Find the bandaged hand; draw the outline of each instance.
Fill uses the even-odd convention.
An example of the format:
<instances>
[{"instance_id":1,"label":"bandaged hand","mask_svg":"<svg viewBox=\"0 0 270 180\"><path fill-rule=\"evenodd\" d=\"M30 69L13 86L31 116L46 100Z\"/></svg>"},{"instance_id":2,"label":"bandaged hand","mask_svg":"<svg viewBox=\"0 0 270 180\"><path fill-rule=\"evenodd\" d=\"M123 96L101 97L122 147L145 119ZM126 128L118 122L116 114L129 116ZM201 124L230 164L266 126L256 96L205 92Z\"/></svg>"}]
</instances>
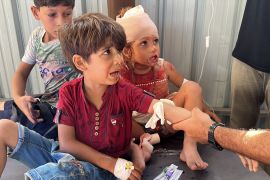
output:
<instances>
[{"instance_id":1,"label":"bandaged hand","mask_svg":"<svg viewBox=\"0 0 270 180\"><path fill-rule=\"evenodd\" d=\"M160 124L163 125L164 125L165 121L164 114L164 110L163 103L167 103L172 105L175 106L173 102L173 101L166 99L160 99L160 101L159 101L153 105L153 108L154 112L152 116L148 121L145 126L145 128L148 128L155 129L156 127L157 122L160 120ZM172 124L168 121L167 122L168 124Z\"/></svg>"},{"instance_id":2,"label":"bandaged hand","mask_svg":"<svg viewBox=\"0 0 270 180\"><path fill-rule=\"evenodd\" d=\"M114 176L120 179L121 180L125 180L129 178L131 174L133 169L134 169L133 163L124 159L120 158L118 158L115 165L114 170Z\"/></svg>"}]
</instances>

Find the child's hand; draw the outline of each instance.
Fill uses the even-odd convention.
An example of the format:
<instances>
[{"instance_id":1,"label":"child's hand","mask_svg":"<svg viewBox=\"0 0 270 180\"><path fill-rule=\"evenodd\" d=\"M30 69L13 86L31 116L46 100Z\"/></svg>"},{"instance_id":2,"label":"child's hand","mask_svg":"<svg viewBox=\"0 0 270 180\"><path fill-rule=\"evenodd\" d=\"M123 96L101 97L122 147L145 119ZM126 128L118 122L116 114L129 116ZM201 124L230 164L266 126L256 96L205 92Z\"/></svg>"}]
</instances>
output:
<instances>
[{"instance_id":1,"label":"child's hand","mask_svg":"<svg viewBox=\"0 0 270 180\"><path fill-rule=\"evenodd\" d=\"M146 162L149 160L150 160L151 156L152 153L154 148L150 142L149 143L149 139L144 138L141 142L140 147L141 147L145 163Z\"/></svg>"},{"instance_id":2,"label":"child's hand","mask_svg":"<svg viewBox=\"0 0 270 180\"><path fill-rule=\"evenodd\" d=\"M145 140L149 141L150 144L153 145L160 143L160 137L158 133L151 134L147 133L145 133L141 135L140 138L140 146L143 141L143 139L147 139Z\"/></svg>"},{"instance_id":3,"label":"child's hand","mask_svg":"<svg viewBox=\"0 0 270 180\"><path fill-rule=\"evenodd\" d=\"M37 119L40 115L39 111L35 110L34 111L32 107L32 103L38 102L37 101L37 99L36 99L31 96L22 96L20 97L15 100L16 104L20 109L33 124L35 124L37 121Z\"/></svg>"},{"instance_id":4,"label":"child's hand","mask_svg":"<svg viewBox=\"0 0 270 180\"><path fill-rule=\"evenodd\" d=\"M131 180L141 180L141 178L142 172L138 169L140 168L136 167L136 165L134 165L134 169L132 170L131 174L128 179Z\"/></svg>"},{"instance_id":5,"label":"child's hand","mask_svg":"<svg viewBox=\"0 0 270 180\"><path fill-rule=\"evenodd\" d=\"M151 139L151 134L147 133L143 133L140 137L140 145L139 145L140 147L143 141L143 139L147 139L149 142Z\"/></svg>"}]
</instances>

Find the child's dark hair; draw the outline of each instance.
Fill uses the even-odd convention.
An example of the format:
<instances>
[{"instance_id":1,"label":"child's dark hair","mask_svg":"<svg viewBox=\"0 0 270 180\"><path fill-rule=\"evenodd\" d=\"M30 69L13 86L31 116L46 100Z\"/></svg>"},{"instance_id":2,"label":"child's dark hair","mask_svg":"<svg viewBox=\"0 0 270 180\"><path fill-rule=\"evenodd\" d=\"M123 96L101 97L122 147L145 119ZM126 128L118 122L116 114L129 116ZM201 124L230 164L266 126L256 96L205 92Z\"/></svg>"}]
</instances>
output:
<instances>
[{"instance_id":1,"label":"child's dark hair","mask_svg":"<svg viewBox=\"0 0 270 180\"><path fill-rule=\"evenodd\" d=\"M67 6L71 6L73 8L75 4L75 0L34 0L34 5L38 8L42 7L43 6L54 7L60 5Z\"/></svg>"},{"instance_id":2,"label":"child's dark hair","mask_svg":"<svg viewBox=\"0 0 270 180\"><path fill-rule=\"evenodd\" d=\"M75 54L82 56L86 61L92 53L96 53L100 48L104 47L107 43L111 43L118 51L122 51L125 46L126 42L126 38L124 30L121 25L114 20L110 18L99 13L89 13L74 19L73 23L69 24L65 24L60 30L58 34L60 43L63 51L65 55L72 65L74 66L72 59ZM74 68L79 71L76 67Z\"/></svg>"},{"instance_id":3,"label":"child's dark hair","mask_svg":"<svg viewBox=\"0 0 270 180\"><path fill-rule=\"evenodd\" d=\"M118 13L117 17L120 18L122 18L127 11L133 7L127 6L127 7L121 8L119 12Z\"/></svg>"}]
</instances>

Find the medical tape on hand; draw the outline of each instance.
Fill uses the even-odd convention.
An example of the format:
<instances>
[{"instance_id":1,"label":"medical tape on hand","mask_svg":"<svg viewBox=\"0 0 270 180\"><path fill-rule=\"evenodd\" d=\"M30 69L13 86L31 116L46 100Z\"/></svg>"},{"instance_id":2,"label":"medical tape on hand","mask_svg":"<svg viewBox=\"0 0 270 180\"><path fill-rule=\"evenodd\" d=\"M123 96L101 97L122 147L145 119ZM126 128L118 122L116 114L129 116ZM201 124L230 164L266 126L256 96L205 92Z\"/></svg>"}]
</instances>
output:
<instances>
[{"instance_id":1,"label":"medical tape on hand","mask_svg":"<svg viewBox=\"0 0 270 180\"><path fill-rule=\"evenodd\" d=\"M114 173L115 177L119 178L120 180L124 180L128 179L131 174L131 173L134 168L133 163L124 159L120 158L118 158L115 165L114 169Z\"/></svg>"}]
</instances>

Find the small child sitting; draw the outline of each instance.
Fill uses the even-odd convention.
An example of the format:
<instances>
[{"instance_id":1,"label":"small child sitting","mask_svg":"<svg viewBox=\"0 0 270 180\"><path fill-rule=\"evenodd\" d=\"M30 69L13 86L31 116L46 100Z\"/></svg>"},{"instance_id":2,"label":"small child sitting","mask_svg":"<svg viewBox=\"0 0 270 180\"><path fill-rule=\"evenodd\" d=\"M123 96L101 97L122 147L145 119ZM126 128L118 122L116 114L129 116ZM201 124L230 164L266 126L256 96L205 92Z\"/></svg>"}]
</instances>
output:
<instances>
[{"instance_id":1,"label":"small child sitting","mask_svg":"<svg viewBox=\"0 0 270 180\"><path fill-rule=\"evenodd\" d=\"M169 62L160 58L159 37L157 27L145 12L142 6L137 6L131 9L127 8L122 10L116 20L120 24L123 26L127 37L127 44L123 51L124 59L127 66L122 71L122 75L123 79L151 93L155 98L160 99L164 98L172 100L176 107L183 107L191 111L195 106L205 111L215 119L220 120L215 114L210 112L203 102L201 87L195 82L184 79L182 75L176 71L175 67ZM202 160L197 150L196 142L192 138L185 136L183 150L180 155L180 159L187 162L187 165L193 170L199 170L204 169L209 165ZM135 112L133 116L136 121L141 124L145 124L151 116ZM168 85L169 81L179 88L178 92L170 94ZM169 125L165 125L166 128L161 128L162 133L166 135L172 131ZM135 135L142 134L145 130L135 125L133 126L138 128L133 130Z\"/></svg>"}]
</instances>

